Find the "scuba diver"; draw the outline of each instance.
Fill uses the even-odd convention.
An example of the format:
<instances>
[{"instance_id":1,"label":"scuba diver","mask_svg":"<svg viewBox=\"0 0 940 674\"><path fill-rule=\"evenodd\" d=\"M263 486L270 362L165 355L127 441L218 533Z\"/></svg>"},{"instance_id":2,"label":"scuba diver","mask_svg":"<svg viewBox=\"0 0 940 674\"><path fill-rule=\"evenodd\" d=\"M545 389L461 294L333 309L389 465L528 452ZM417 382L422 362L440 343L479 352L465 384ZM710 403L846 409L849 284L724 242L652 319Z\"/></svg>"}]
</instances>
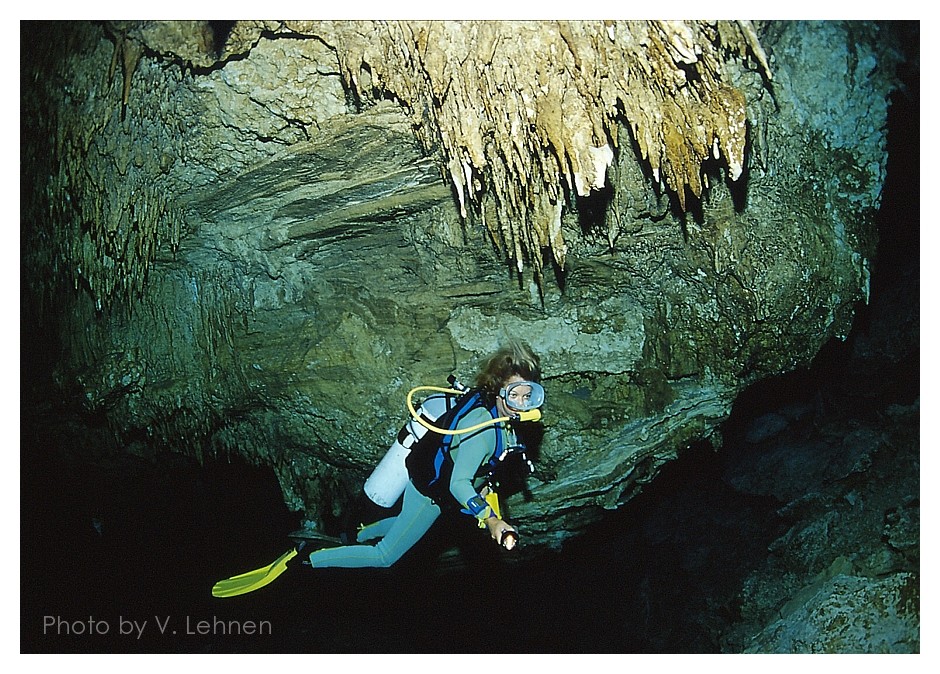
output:
<instances>
[{"instance_id":1,"label":"scuba diver","mask_svg":"<svg viewBox=\"0 0 940 674\"><path fill-rule=\"evenodd\" d=\"M511 341L486 359L479 368L472 389L452 390L421 386L409 392L408 403L413 419L401 431L399 438L365 484L364 491L375 502L386 507L402 499L401 513L361 527L353 545L337 545L325 536L304 539L269 566L216 583L212 595L219 597L233 596L264 587L291 565L311 568L346 567L391 567L429 531L444 509L456 509L476 519L479 527L487 530L491 538L506 549L512 549L518 540L518 531L502 518L494 489L494 473L509 454L524 452L512 423L538 420L544 399L539 358L526 343ZM423 388L449 392L446 412L429 414L427 400L419 412L412 405L411 394Z\"/></svg>"}]
</instances>

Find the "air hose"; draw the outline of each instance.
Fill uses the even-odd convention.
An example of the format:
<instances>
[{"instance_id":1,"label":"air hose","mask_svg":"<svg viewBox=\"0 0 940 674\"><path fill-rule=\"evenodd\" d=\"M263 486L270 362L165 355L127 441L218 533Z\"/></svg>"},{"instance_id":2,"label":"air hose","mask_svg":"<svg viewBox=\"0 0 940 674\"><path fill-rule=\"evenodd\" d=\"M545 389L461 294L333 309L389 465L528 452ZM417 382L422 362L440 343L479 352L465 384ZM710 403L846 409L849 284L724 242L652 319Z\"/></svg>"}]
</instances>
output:
<instances>
[{"instance_id":1,"label":"air hose","mask_svg":"<svg viewBox=\"0 0 940 674\"><path fill-rule=\"evenodd\" d=\"M517 415L494 418L467 428L450 430L437 427L422 418L415 408L412 398L417 391L426 390L448 394L462 395L467 391L433 386L418 386L410 390L406 399L409 411L415 420L428 429L443 435L458 435L472 432L491 425L516 419L522 421L537 421L542 417L539 408L518 413Z\"/></svg>"}]
</instances>

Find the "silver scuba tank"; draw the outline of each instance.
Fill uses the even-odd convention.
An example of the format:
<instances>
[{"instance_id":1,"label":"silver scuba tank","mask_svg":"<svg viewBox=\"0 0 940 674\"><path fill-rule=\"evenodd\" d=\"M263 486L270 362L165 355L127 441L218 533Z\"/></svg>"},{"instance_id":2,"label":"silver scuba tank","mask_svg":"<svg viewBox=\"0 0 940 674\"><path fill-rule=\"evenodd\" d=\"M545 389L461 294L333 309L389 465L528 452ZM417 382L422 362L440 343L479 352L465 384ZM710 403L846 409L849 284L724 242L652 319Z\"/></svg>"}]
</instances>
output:
<instances>
[{"instance_id":1,"label":"silver scuba tank","mask_svg":"<svg viewBox=\"0 0 940 674\"><path fill-rule=\"evenodd\" d=\"M382 507L391 507L401 497L409 480L405 460L411 449L429 430L413 417L401 429L396 439L364 484L364 492L373 502ZM429 395L417 410L418 414L429 423L433 423L447 412L455 398L442 393ZM452 375L448 380L456 390L466 390Z\"/></svg>"}]
</instances>

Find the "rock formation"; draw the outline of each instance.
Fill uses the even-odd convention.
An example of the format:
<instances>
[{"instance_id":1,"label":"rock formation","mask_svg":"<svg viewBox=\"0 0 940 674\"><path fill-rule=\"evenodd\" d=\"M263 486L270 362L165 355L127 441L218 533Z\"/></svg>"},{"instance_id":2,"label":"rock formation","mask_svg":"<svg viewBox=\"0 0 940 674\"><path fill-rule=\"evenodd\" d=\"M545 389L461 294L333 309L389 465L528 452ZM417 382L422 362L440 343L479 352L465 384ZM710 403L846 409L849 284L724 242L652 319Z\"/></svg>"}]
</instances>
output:
<instances>
[{"instance_id":1,"label":"rock formation","mask_svg":"<svg viewBox=\"0 0 940 674\"><path fill-rule=\"evenodd\" d=\"M719 429L737 396L754 382L808 365L827 341L848 336L858 306L867 302L877 235L874 222L885 177L887 110L902 52L891 24L860 22L258 22L37 23L25 26L23 65L23 327L31 363L52 375L25 389L30 423L52 424L68 451L94 458L118 452L153 458L168 450L193 457L231 457L274 470L288 507L324 529L334 529L405 419L404 394L418 384L442 384L450 373L469 379L477 361L510 335L527 340L543 358L547 402L535 473L506 506L525 532L527 555L558 547L609 511L631 501L664 465L700 439L721 446ZM842 583L837 571L819 582Z\"/></svg>"}]
</instances>

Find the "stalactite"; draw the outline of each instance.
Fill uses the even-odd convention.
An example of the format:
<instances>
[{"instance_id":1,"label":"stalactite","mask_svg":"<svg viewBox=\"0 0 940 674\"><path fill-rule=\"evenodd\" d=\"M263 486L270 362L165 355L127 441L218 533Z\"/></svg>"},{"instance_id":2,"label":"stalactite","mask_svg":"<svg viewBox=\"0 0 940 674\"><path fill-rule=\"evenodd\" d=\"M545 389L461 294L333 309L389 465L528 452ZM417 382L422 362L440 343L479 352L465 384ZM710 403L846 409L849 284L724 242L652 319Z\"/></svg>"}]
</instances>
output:
<instances>
[{"instance_id":1,"label":"stalactite","mask_svg":"<svg viewBox=\"0 0 940 674\"><path fill-rule=\"evenodd\" d=\"M150 267L161 245L175 251L182 237L182 210L170 200L160 179L167 171L159 162L161 155L140 150L141 120L135 119L122 129L132 81L144 51L143 45L123 30L114 29L109 32L114 45L107 72L106 86L99 95L94 88L87 92L81 106L63 106L55 119L54 170L47 180L49 219L59 225L54 230L57 248L75 288L83 288L91 294L98 308L103 309L117 298L137 297L143 291ZM120 115L116 109L113 83L120 65L121 71Z\"/></svg>"},{"instance_id":2,"label":"stalactite","mask_svg":"<svg viewBox=\"0 0 940 674\"><path fill-rule=\"evenodd\" d=\"M726 162L730 179L736 180L743 170L746 135L744 96L720 77L726 51L743 58L752 53L769 79L768 62L750 22L655 21L467 22L338 22L327 24L286 23L289 30L327 36L336 47L345 79L367 100L377 89L392 93L414 112L416 131L426 148L439 151L465 216L469 206L479 212L485 190L496 192L497 217L486 220L491 233L517 265L542 266L541 248L549 248L556 263L563 267L567 250L558 223L563 189L583 197L604 186L617 142L617 125L626 122L655 177L676 194L682 208L686 208L686 188L699 197L703 191L702 164L714 153Z\"/></svg>"},{"instance_id":3,"label":"stalactite","mask_svg":"<svg viewBox=\"0 0 940 674\"><path fill-rule=\"evenodd\" d=\"M132 79L143 52L141 45L133 40L124 39L122 42L122 65L123 71L122 102L122 120L125 119L127 106L130 94Z\"/></svg>"},{"instance_id":4,"label":"stalactite","mask_svg":"<svg viewBox=\"0 0 940 674\"><path fill-rule=\"evenodd\" d=\"M438 156L442 173L453 185L462 215L483 221L491 238L520 272L528 264L539 274L547 259L564 268L568 249L561 229L563 206L575 196L586 196L606 185L622 124L631 131L640 155L660 185L674 193L682 209L687 207L687 192L700 197L706 187L702 166L710 157L723 161L732 180L743 174L746 133L745 97L722 78L726 59L754 57L769 79L771 73L753 27L749 22L643 21L488 22L484 21L339 21L331 22L236 22L220 50L212 44L206 22L111 22L105 25L114 45L108 70L109 86L121 65L121 120L130 100L131 87L143 55L206 68L224 53L243 53L262 34L313 37L334 46L342 77L363 102L393 95L412 115L416 135L428 152ZM137 160L132 134L116 131L105 107L107 91L75 118L64 121L56 136L60 153L57 201L68 194L70 203L53 205L54 212L83 233L66 243L75 259L76 285L85 282L99 300L140 290L151 260L160 243L179 240L179 215L153 181L167 167ZM489 199L494 210L484 218L484 203Z\"/></svg>"}]
</instances>

